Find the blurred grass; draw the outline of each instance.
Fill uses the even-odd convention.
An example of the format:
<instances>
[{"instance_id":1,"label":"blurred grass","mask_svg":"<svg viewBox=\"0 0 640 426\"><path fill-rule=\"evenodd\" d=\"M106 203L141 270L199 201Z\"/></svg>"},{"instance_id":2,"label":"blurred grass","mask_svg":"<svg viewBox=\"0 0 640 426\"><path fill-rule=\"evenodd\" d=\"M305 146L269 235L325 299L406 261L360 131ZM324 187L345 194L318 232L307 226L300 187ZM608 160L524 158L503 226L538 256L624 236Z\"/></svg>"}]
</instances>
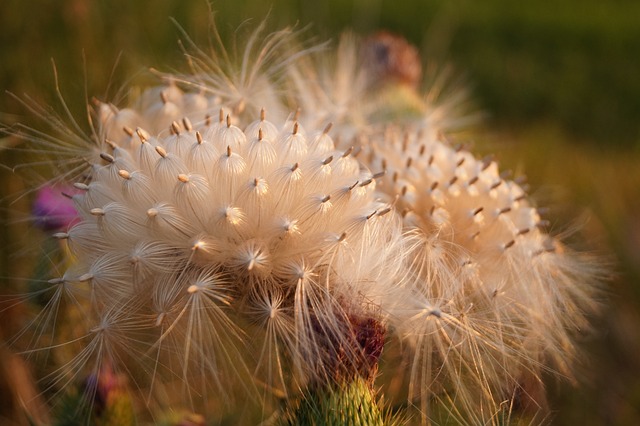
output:
<instances>
[{"instance_id":1,"label":"blurred grass","mask_svg":"<svg viewBox=\"0 0 640 426\"><path fill-rule=\"evenodd\" d=\"M273 28L294 24L313 24L309 34L317 34L319 41L335 36L346 27L364 33L383 27L404 35L424 50L428 65L452 62L471 84L473 97L490 116L474 145L480 153L496 152L503 168L525 170L539 204L551 206L556 230L563 231L577 216L580 232L570 240L584 248L615 257L617 277L606 287L607 307L595 325L599 332L584 343L591 360L582 373L585 384L575 389L565 385L551 386L554 424L615 425L640 425L640 166L640 3L632 0L601 1L593 0L556 2L544 0L534 2L446 0L419 1L361 0L315 2L299 0L248 0L242 3L218 0L211 3L222 38L230 39L241 22L250 28L268 15ZM206 44L209 21L207 2L100 0L31 1L3 0L0 15L0 87L18 94L26 93L49 104L55 103L51 57L55 60L64 94L76 116L83 116L85 93L107 100L135 74L143 78L149 65L163 69L182 68L183 59L177 44L178 33L168 17L174 17L197 42ZM23 184L12 173L0 171L1 222L8 223L16 218L15 211L29 211L26 198L8 206L7 195L20 192ZM9 95L0 95L0 121L32 123L32 118ZM14 250L4 248L0 257L0 277L10 277L29 267L28 257L18 261ZM24 224L0 227L3 246L13 246L27 237ZM0 151L0 163L10 162L12 153ZM123 58L114 69L120 52Z\"/></svg>"},{"instance_id":2,"label":"blurred grass","mask_svg":"<svg viewBox=\"0 0 640 426\"><path fill-rule=\"evenodd\" d=\"M312 24L311 33L330 38L346 27L365 33L377 28L386 28L403 34L438 61L451 60L471 78L478 97L499 124L510 123L520 126L536 122L553 121L565 130L589 142L625 148L640 145L640 81L637 77L640 67L640 2L628 0L601 1L593 0L556 2L548 0L532 2L452 0L409 1L359 0L314 2L301 0L248 0L241 2L212 1L212 8L217 11L219 30L228 39L242 21L255 17L247 26L255 25L267 15L274 27L295 24ZM102 96L118 54L123 53L122 65L115 70L114 82L121 82L145 67L181 63L176 30L167 17L173 17L200 42L206 39L208 18L206 2L99 0L30 1L28 8L20 0L3 0L0 39L2 62L0 80L7 89L45 95L43 88L52 87L49 58L54 58L64 80L73 82L71 90L81 91L84 78L82 51L86 51L89 94ZM0 112L15 111L6 107L4 98L0 103Z\"/></svg>"}]
</instances>

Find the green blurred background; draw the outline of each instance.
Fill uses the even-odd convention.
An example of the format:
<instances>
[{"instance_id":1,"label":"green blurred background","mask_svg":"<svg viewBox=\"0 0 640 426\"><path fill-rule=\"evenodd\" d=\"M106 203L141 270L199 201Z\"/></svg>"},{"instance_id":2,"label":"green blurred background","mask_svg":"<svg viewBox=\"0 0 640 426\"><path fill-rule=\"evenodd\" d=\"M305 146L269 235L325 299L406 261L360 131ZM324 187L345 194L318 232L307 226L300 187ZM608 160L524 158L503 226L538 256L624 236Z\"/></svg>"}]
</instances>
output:
<instances>
[{"instance_id":1,"label":"green blurred background","mask_svg":"<svg viewBox=\"0 0 640 426\"><path fill-rule=\"evenodd\" d=\"M307 32L319 41L335 37L347 27L364 34L383 28L399 33L421 48L427 71L450 64L469 86L473 100L486 117L472 141L478 154L496 153L503 169L510 168L527 174L536 201L550 208L555 230L579 229L569 240L580 249L592 251L614 264L615 277L606 285L606 306L600 319L594 321L597 332L582 343L589 363L579 368L580 386L549 384L553 425L640 425L640 165L640 2L629 0L582 0L519 2L503 0L478 1L468 0L330 0L326 1L276 0L212 1L222 39L231 39L240 23L249 29L267 17L271 29L294 24L312 26ZM0 6L0 88L19 94L25 93L52 105L55 101L51 59L55 60L63 92L76 116L84 115L85 85L88 95L107 100L133 76L144 76L149 66L165 70L185 69L178 43L179 33L168 17L174 17L197 42L206 43L209 29L209 5L206 1L54 0L3 0ZM4 169L0 173L1 220L12 225L1 227L0 277L27 275L31 263L16 250L28 234L20 211L28 211L28 198L17 200L8 196L23 191L23 183L13 174ZM0 94L0 122L34 122L26 110L5 93ZM13 138L3 138L0 145L0 163L10 163L14 154L5 148L17 143ZM11 286L13 281L5 278L2 285Z\"/></svg>"}]
</instances>

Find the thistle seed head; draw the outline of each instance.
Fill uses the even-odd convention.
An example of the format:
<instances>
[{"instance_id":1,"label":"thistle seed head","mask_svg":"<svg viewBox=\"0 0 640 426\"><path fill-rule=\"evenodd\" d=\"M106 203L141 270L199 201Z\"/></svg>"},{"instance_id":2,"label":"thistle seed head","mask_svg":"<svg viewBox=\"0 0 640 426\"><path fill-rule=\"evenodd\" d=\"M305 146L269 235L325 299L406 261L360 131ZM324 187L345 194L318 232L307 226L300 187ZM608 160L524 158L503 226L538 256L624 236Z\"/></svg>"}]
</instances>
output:
<instances>
[{"instance_id":1,"label":"thistle seed head","mask_svg":"<svg viewBox=\"0 0 640 426\"><path fill-rule=\"evenodd\" d=\"M373 383L385 341L405 361L395 377L406 384L407 395L427 420L434 401L456 404L454 410L482 423L493 422L504 401L522 393L523 383L536 382L549 366L567 374L576 351L573 334L587 325L586 313L594 310L593 288L600 272L546 233L544 219L527 196L524 184L501 173L492 158L478 159L462 146L453 146L441 136L467 120L453 114L452 103L435 104L414 89L419 73L413 48L397 38L382 33L360 45L352 35L343 37L332 62L305 57L314 48L295 48L286 30L258 41L260 29L250 39L237 71L222 55L212 58L197 50L190 56L193 69L185 75L162 75L165 84L145 90L138 100L122 108L97 101L94 135L82 135L71 125L54 138L34 130L28 138L47 153L54 152L55 182L75 180L69 195L77 214L77 221L53 236L68 248L67 258L43 291L52 295L39 317L29 351L54 350L63 364L48 377L52 383L68 383L67 374L89 376L105 364L141 389L150 408L163 395L163 387L181 386L179 405L207 409L212 389L225 401L238 392L289 395L310 385L331 389L345 381ZM63 119L45 114L58 128Z\"/></svg>"}]
</instances>

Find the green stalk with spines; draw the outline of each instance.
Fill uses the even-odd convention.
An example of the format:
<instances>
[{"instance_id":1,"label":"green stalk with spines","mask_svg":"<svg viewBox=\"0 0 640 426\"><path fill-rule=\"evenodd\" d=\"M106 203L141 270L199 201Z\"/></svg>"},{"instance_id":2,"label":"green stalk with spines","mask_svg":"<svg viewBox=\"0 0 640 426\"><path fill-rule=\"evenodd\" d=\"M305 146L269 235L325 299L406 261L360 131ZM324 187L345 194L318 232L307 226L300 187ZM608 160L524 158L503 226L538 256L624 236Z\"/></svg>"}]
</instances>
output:
<instances>
[{"instance_id":1,"label":"green stalk with spines","mask_svg":"<svg viewBox=\"0 0 640 426\"><path fill-rule=\"evenodd\" d=\"M384 410L379 406L374 389L369 382L361 377L357 377L350 381L330 385L326 388L311 390L301 397L296 406L289 409L279 426L325 426L333 425L356 426L385 426L390 423L385 419Z\"/></svg>"}]
</instances>

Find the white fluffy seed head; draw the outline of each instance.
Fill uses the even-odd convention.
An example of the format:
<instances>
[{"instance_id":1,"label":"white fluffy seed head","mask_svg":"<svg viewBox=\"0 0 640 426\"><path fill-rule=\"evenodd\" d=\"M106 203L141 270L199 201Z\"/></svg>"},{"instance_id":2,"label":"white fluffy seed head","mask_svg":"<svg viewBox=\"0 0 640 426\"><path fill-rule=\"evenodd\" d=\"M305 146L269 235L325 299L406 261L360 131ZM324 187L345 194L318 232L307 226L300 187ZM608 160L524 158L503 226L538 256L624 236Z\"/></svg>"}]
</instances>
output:
<instances>
[{"instance_id":1,"label":"white fluffy seed head","mask_svg":"<svg viewBox=\"0 0 640 426\"><path fill-rule=\"evenodd\" d=\"M372 305L388 296L403 256L400 217L388 213L392 207L378 199L374 176L348 152L336 150L330 136L318 129L311 138L295 119L276 125L267 120L268 111L244 120L226 114L218 125L183 121L175 109L183 107L189 94L170 86L145 92L138 109L126 109L127 127L134 129L132 136L116 128L121 122L116 112L102 114L102 132L115 141L92 167L88 182L75 185L82 191L73 198L83 220L57 238L68 241L70 252L77 260L73 268L74 280L88 289L86 296L96 318L118 309L120 322L131 325L153 366L144 369L190 382L208 377L208 383L225 391L246 380L237 380L252 371L267 376L254 378L291 391L302 382L330 375L320 358L310 369L310 357L323 351L326 344L342 345L347 358L358 358L360 349L341 341L347 315L383 317ZM195 98L188 109L191 116L203 113L204 102ZM243 355L246 347L253 347L248 353L264 353L259 360ZM318 324L326 329L322 337L313 336ZM153 386L159 378L149 377L145 386ZM293 367L284 367L279 359L288 359Z\"/></svg>"},{"instance_id":2,"label":"white fluffy seed head","mask_svg":"<svg viewBox=\"0 0 640 426\"><path fill-rule=\"evenodd\" d=\"M472 413L477 408L473 401L482 401L497 410L500 402L521 386L528 374L542 375L542 362L568 373L566 360L576 356L570 344L576 322L584 325L584 312L593 310L592 286L598 276L597 269L576 266L580 261L569 253L555 250L559 244L543 231L541 216L529 201L522 187L498 173L496 162L476 159L471 154L436 137L435 133L405 129L388 129L364 147L371 168L382 168L387 171L378 186L403 214L404 227L407 233L410 263L407 298L403 303L390 307L394 324L415 352L415 363L408 376L412 394L422 400L421 409L428 411L430 394L424 394L424 380L443 390L441 397L450 391L458 394L463 412Z\"/></svg>"},{"instance_id":3,"label":"white fluffy seed head","mask_svg":"<svg viewBox=\"0 0 640 426\"><path fill-rule=\"evenodd\" d=\"M380 80L380 69L363 63L355 37L345 36L332 61L293 63L310 50L291 50L288 30L258 40L259 31L252 36L238 66L196 50L190 75L165 75L166 84L146 90L133 105L123 108L97 102L95 140L63 127L61 138L30 134L46 152L56 151L66 168L58 179L78 178L73 199L80 221L54 237L66 242L73 265L50 283L54 296L41 318L51 318L65 300L83 319L48 345L53 348L88 344L75 355L61 351L73 373L107 359L117 370L133 372L132 380L150 396L161 383L181 383L188 406L213 387L226 398L236 390L255 391L253 384L287 394L310 380L328 380L335 366L325 354L339 354L344 363L357 364L363 349L354 347L349 325L373 318L402 341L401 358L413 360L397 377L406 379L409 397L417 400L424 419L431 418L430 402L441 401L483 423L489 422L529 375L538 380L549 359L565 373L573 357L572 329L586 325L584 312L593 307L590 288L597 273L546 233L539 213L528 200L522 186L500 174L496 163L447 144L439 135L463 121L450 114L456 101L435 106L409 86ZM40 112L56 124L63 121Z\"/></svg>"}]
</instances>

